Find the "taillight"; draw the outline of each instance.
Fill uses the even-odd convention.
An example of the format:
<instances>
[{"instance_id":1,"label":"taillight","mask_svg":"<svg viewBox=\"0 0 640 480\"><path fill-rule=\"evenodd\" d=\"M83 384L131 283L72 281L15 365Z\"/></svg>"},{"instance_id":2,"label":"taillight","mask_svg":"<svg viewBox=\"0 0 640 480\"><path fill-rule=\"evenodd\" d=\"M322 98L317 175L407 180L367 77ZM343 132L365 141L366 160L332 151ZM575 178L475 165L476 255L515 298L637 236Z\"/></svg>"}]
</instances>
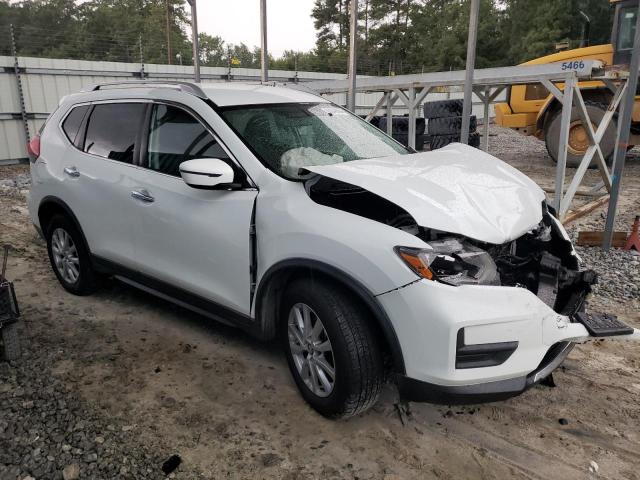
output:
<instances>
[{"instance_id":1,"label":"taillight","mask_svg":"<svg viewBox=\"0 0 640 480\"><path fill-rule=\"evenodd\" d=\"M30 141L27 146L28 152L31 155L36 159L40 156L40 136L36 134Z\"/></svg>"}]
</instances>

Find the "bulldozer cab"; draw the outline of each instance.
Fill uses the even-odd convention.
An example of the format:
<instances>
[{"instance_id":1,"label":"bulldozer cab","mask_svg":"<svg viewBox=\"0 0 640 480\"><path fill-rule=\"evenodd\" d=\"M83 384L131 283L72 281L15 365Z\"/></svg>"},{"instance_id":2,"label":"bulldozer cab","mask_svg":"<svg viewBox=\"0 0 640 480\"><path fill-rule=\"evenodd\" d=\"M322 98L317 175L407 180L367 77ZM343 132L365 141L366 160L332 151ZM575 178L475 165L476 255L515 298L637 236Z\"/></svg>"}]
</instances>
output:
<instances>
[{"instance_id":1,"label":"bulldozer cab","mask_svg":"<svg viewBox=\"0 0 640 480\"><path fill-rule=\"evenodd\" d=\"M613 63L616 65L627 65L630 63L636 28L639 0L612 0L615 9L611 40L613 48Z\"/></svg>"}]
</instances>

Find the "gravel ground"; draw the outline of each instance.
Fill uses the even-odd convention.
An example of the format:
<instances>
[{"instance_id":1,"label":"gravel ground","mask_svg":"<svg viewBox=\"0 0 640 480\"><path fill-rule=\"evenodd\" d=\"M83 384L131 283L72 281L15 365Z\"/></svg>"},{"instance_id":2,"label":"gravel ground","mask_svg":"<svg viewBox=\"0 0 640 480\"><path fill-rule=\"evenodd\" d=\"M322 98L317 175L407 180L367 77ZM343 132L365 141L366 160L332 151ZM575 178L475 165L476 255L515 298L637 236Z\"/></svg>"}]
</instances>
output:
<instances>
[{"instance_id":1,"label":"gravel ground","mask_svg":"<svg viewBox=\"0 0 640 480\"><path fill-rule=\"evenodd\" d=\"M180 479L219 478L321 478L396 479L611 478L640 479L640 355L637 344L604 341L578 346L554 375L558 388L537 386L519 397L503 402L459 408L422 404L400 405L395 389L388 385L379 403L370 412L345 422L329 422L311 411L299 396L277 346L259 344L236 330L203 321L199 316L112 281L92 297L71 297L59 287L49 267L44 246L29 224L24 196L30 186L26 166L0 167L0 243L9 242L16 248L9 263L10 278L14 278L22 310L23 358L11 364L0 363L0 480L95 478L166 478L161 465L174 454L181 455L182 463L169 477ZM598 271L601 280L590 299L590 307L618 314L625 321L640 328L640 257L617 249L606 253L597 248L578 248L585 265ZM553 165L541 142L492 126L490 142L491 152L525 172L542 186L553 185ZM629 230L634 215L640 213L640 155L637 151L630 154L616 229ZM569 232L574 238L580 230L602 229L604 207L570 225ZM597 172L588 172L587 185L597 180Z\"/></svg>"},{"instance_id":2,"label":"gravel ground","mask_svg":"<svg viewBox=\"0 0 640 480\"><path fill-rule=\"evenodd\" d=\"M134 478L138 479L157 478L162 476L161 467L169 452L163 458L163 450L135 442L135 426L113 420L86 406L77 396L72 383L83 379L70 377L57 378L51 374L51 366L68 356L52 336L50 345L40 344L36 351L29 347L20 361L10 365L0 362L0 479L26 479L31 477L36 479L109 478ZM31 316L36 312L28 310L25 314Z\"/></svg>"}]
</instances>

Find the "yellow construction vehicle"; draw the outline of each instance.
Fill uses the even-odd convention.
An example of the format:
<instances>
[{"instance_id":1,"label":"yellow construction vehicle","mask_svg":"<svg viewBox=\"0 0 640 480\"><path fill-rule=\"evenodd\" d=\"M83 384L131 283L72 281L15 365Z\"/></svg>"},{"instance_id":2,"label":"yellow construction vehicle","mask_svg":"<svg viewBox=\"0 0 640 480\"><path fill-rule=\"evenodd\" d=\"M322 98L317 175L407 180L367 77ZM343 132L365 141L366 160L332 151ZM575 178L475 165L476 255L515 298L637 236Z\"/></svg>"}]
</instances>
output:
<instances>
[{"instance_id":1,"label":"yellow construction vehicle","mask_svg":"<svg viewBox=\"0 0 640 480\"><path fill-rule=\"evenodd\" d=\"M555 161L557 156L561 118L561 106L542 84L512 86L507 97L507 103L495 104L496 123L504 127L512 128L526 135L534 135L545 142L550 155ZM615 10L611 39L611 44L592 46L563 51L527 62L523 65L529 65L586 60L599 60L607 66L629 64L634 40L639 0L609 0ZM595 129L604 115L612 95L602 82L586 81L579 84L589 115ZM589 139L580 119L577 110L574 106L570 125L567 161L568 166L577 166L589 145ZM617 125L614 119L607 129L600 145L607 162L611 159L615 146ZM636 93L629 144L634 145L640 144L640 87ZM583 31L588 39L588 27Z\"/></svg>"}]
</instances>

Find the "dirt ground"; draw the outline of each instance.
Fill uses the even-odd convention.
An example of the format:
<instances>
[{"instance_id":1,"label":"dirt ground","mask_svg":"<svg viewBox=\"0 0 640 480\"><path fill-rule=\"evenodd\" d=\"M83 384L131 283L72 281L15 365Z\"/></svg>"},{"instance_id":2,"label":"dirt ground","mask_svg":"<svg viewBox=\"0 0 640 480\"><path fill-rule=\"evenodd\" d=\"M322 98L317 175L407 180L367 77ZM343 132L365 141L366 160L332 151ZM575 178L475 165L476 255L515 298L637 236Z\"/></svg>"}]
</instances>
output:
<instances>
[{"instance_id":1,"label":"dirt ground","mask_svg":"<svg viewBox=\"0 0 640 480\"><path fill-rule=\"evenodd\" d=\"M75 297L63 291L51 271L44 244L28 221L25 199L19 196L0 196L0 243L10 243L16 248L9 263L10 278L14 278L23 314L23 341L56 351L52 374L64 380L85 405L122 424L131 426L141 444L159 444L181 455L184 461L175 478L256 478L451 479L560 478L564 480L589 478L640 479L640 344L605 341L577 346L555 375L556 387L538 386L509 401L461 408L411 403L407 417L399 415L397 392L389 385L373 410L347 421L328 421L309 408L298 393L277 345L261 344L241 332L212 322L113 280L94 296ZM519 168L543 186L552 186L554 168L541 143L495 128L490 151ZM629 230L632 217L640 212L640 155L631 156L627 169L619 224ZM630 324L640 328L640 301L636 298L623 301L594 297L590 304L595 308L604 306ZM572 227L602 225L603 207ZM26 166L0 167L0 180L28 170ZM589 172L589 184L595 182L598 172ZM592 461L598 464L598 473L588 471Z\"/></svg>"}]
</instances>

